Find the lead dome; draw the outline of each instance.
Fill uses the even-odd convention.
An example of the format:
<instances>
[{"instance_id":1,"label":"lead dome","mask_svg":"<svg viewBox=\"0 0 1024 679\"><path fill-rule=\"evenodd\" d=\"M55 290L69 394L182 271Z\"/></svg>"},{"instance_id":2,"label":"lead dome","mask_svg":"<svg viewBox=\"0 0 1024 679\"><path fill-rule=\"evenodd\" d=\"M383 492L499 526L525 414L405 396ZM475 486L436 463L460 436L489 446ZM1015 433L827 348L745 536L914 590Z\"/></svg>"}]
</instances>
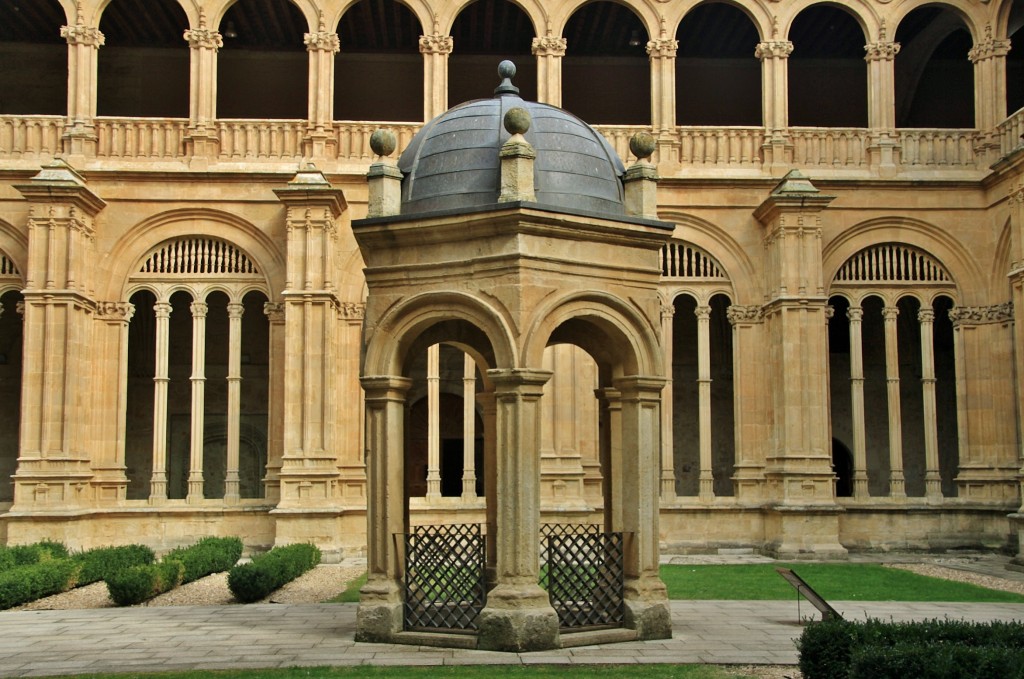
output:
<instances>
[{"instance_id":1,"label":"lead dome","mask_svg":"<svg viewBox=\"0 0 1024 679\"><path fill-rule=\"evenodd\" d=\"M537 153L534 169L537 203L562 210L624 216L622 177L625 170L615 151L597 131L571 113L551 105L523 100L509 80L515 69L509 62L503 62L498 72L504 79L492 98L469 101L454 107L427 123L414 137L399 159L399 169L403 172L401 213L408 214L448 210L469 210L496 204L500 193L500 148L511 136L503 126L504 115L512 108L521 107L529 113L532 122L524 136Z\"/></svg>"}]
</instances>

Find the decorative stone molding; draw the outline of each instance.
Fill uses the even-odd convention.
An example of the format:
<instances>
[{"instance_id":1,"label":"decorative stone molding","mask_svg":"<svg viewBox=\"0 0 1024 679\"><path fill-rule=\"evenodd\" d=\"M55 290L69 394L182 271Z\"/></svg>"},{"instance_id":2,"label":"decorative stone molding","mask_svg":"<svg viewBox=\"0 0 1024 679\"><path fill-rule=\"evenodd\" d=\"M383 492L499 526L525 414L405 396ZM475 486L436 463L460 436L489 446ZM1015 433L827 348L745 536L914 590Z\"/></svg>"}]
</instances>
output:
<instances>
[{"instance_id":1,"label":"decorative stone molding","mask_svg":"<svg viewBox=\"0 0 1024 679\"><path fill-rule=\"evenodd\" d=\"M436 33L431 35L421 35L419 39L419 51L424 54L451 54L454 46L454 42L452 37Z\"/></svg>"},{"instance_id":2,"label":"decorative stone molding","mask_svg":"<svg viewBox=\"0 0 1024 679\"><path fill-rule=\"evenodd\" d=\"M307 51L325 51L337 54L340 50L340 45L339 36L335 33L324 31L320 31L313 33L304 33L304 43L307 47Z\"/></svg>"},{"instance_id":3,"label":"decorative stone molding","mask_svg":"<svg viewBox=\"0 0 1024 679\"><path fill-rule=\"evenodd\" d=\"M769 58L788 58L792 53L795 45L790 41L772 40L758 43L755 49L755 58L762 60Z\"/></svg>"},{"instance_id":4,"label":"decorative stone molding","mask_svg":"<svg viewBox=\"0 0 1024 679\"><path fill-rule=\"evenodd\" d=\"M858 307L851 307L847 309L846 315L848 319L852 322L859 322L863 320L863 316L864 312L862 308Z\"/></svg>"},{"instance_id":5,"label":"decorative stone molding","mask_svg":"<svg viewBox=\"0 0 1024 679\"><path fill-rule=\"evenodd\" d=\"M127 302L117 302L101 301L96 303L96 315L100 320L118 322L128 322L133 318L135 311L135 306Z\"/></svg>"},{"instance_id":6,"label":"decorative stone molding","mask_svg":"<svg viewBox=\"0 0 1024 679\"><path fill-rule=\"evenodd\" d=\"M711 307L707 305L699 305L695 307L694 312L695 317L699 320L709 320L711 315Z\"/></svg>"},{"instance_id":7,"label":"decorative stone molding","mask_svg":"<svg viewBox=\"0 0 1024 679\"><path fill-rule=\"evenodd\" d=\"M835 313L835 307L831 305L826 305L824 309L826 322L830 320L834 317Z\"/></svg>"},{"instance_id":8,"label":"decorative stone molding","mask_svg":"<svg viewBox=\"0 0 1024 679\"><path fill-rule=\"evenodd\" d=\"M197 49L207 49L218 50L223 47L223 37L219 31L209 29L203 27L196 29L190 29L185 31L183 35L184 39L188 42L190 48Z\"/></svg>"},{"instance_id":9,"label":"decorative stone molding","mask_svg":"<svg viewBox=\"0 0 1024 679\"><path fill-rule=\"evenodd\" d=\"M285 319L285 304L278 302L264 302L264 313L268 318L270 323L283 323Z\"/></svg>"},{"instance_id":10,"label":"decorative stone molding","mask_svg":"<svg viewBox=\"0 0 1024 679\"><path fill-rule=\"evenodd\" d=\"M968 52L968 59L973 63L996 57L1005 57L1009 53L1011 46L1011 40L997 40L993 38L992 31L992 24L988 23L985 28L985 37L972 48Z\"/></svg>"},{"instance_id":11,"label":"decorative stone molding","mask_svg":"<svg viewBox=\"0 0 1024 679\"><path fill-rule=\"evenodd\" d=\"M674 304L667 304L663 303L660 307L660 315L662 319L670 319L674 317L675 309Z\"/></svg>"},{"instance_id":12,"label":"decorative stone molding","mask_svg":"<svg viewBox=\"0 0 1024 679\"><path fill-rule=\"evenodd\" d=\"M338 306L341 318L347 320L362 320L365 315L365 304L352 302L340 302Z\"/></svg>"},{"instance_id":13,"label":"decorative stone molding","mask_svg":"<svg viewBox=\"0 0 1024 679\"><path fill-rule=\"evenodd\" d=\"M988 306L965 307L957 306L949 310L948 315L955 328L961 325L979 325L1010 322L1014 319L1014 310L1012 301L1000 304Z\"/></svg>"},{"instance_id":14,"label":"decorative stone molding","mask_svg":"<svg viewBox=\"0 0 1024 679\"><path fill-rule=\"evenodd\" d=\"M744 305L730 305L727 309L726 314L728 321L733 325L744 323L761 323L764 319L764 312L762 307L758 305L742 306Z\"/></svg>"},{"instance_id":15,"label":"decorative stone molding","mask_svg":"<svg viewBox=\"0 0 1024 679\"><path fill-rule=\"evenodd\" d=\"M646 53L653 58L673 58L676 56L679 44L677 40L672 39L658 38L660 39L651 40L646 43Z\"/></svg>"},{"instance_id":16,"label":"decorative stone molding","mask_svg":"<svg viewBox=\"0 0 1024 679\"><path fill-rule=\"evenodd\" d=\"M866 53L865 58L866 61L872 61L885 60L890 61L894 59L901 49L901 44L897 42L887 42L875 42L866 44L864 47Z\"/></svg>"},{"instance_id":17,"label":"decorative stone molding","mask_svg":"<svg viewBox=\"0 0 1024 679\"><path fill-rule=\"evenodd\" d=\"M917 318L920 323L933 323L935 319L935 313L933 309L923 308L918 311Z\"/></svg>"},{"instance_id":18,"label":"decorative stone molding","mask_svg":"<svg viewBox=\"0 0 1024 679\"><path fill-rule=\"evenodd\" d=\"M534 37L531 46L531 51L534 56L545 56L564 57L567 49L567 42L566 38L553 36Z\"/></svg>"},{"instance_id":19,"label":"decorative stone molding","mask_svg":"<svg viewBox=\"0 0 1024 679\"><path fill-rule=\"evenodd\" d=\"M65 25L60 27L60 34L63 39L64 37L69 45L79 45L90 46L97 48L105 44L105 37L101 31L95 27L91 27L80 23L75 25Z\"/></svg>"},{"instance_id":20,"label":"decorative stone molding","mask_svg":"<svg viewBox=\"0 0 1024 679\"><path fill-rule=\"evenodd\" d=\"M209 306L204 302L193 302L190 304L190 308L193 318L207 318Z\"/></svg>"},{"instance_id":21,"label":"decorative stone molding","mask_svg":"<svg viewBox=\"0 0 1024 679\"><path fill-rule=\"evenodd\" d=\"M898 307L884 307L882 310L882 316L884 320L889 321L894 321L898 318L899 312Z\"/></svg>"}]
</instances>

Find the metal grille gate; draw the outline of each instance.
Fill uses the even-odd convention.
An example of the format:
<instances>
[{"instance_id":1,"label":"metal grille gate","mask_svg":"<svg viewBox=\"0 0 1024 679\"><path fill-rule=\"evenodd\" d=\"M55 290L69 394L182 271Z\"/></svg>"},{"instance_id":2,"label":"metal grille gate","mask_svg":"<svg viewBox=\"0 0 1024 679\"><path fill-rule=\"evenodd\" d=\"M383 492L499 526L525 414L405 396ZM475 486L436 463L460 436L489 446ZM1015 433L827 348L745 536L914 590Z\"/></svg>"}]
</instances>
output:
<instances>
[{"instance_id":1,"label":"metal grille gate","mask_svg":"<svg viewBox=\"0 0 1024 679\"><path fill-rule=\"evenodd\" d=\"M478 524L447 525L414 527L405 536L405 589L404 622L405 630L436 631L473 631L477 629L476 619L486 602L486 591L484 579L485 553L485 538Z\"/></svg>"},{"instance_id":2,"label":"metal grille gate","mask_svg":"<svg viewBox=\"0 0 1024 679\"><path fill-rule=\"evenodd\" d=\"M565 524L544 524L541 531L541 550L542 564L540 585L548 591L551 604L558 614L561 629L570 629L605 627L620 627L624 622L624 579L623 536L621 532L604 533L595 525Z\"/></svg>"}]
</instances>

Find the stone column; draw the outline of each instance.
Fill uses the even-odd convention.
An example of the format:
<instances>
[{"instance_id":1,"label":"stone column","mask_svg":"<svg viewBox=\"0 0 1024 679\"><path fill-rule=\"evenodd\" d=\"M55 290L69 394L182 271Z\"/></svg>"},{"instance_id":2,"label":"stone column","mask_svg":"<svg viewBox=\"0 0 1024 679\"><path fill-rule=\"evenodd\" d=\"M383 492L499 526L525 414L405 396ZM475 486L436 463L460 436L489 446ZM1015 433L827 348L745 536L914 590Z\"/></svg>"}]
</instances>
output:
<instances>
[{"instance_id":1,"label":"stone column","mask_svg":"<svg viewBox=\"0 0 1024 679\"><path fill-rule=\"evenodd\" d=\"M900 49L900 44L886 39L884 26L877 41L865 45L865 59L868 65L868 122L870 130L869 161L871 166L877 168L882 177L895 175L898 156L898 137L895 130L895 95L894 60Z\"/></svg>"},{"instance_id":2,"label":"stone column","mask_svg":"<svg viewBox=\"0 0 1024 679\"><path fill-rule=\"evenodd\" d=\"M851 306L847 311L849 322L851 368L851 396L854 475L853 480L853 497L861 499L869 497L866 451L866 434L864 388L865 381L863 363L862 328L863 308Z\"/></svg>"},{"instance_id":3,"label":"stone column","mask_svg":"<svg viewBox=\"0 0 1024 679\"><path fill-rule=\"evenodd\" d=\"M219 140L215 126L217 93L217 61L218 51L223 45L223 39L218 31L207 28L204 10L200 10L199 28L186 30L183 35L190 48L190 86L189 129L184 141L187 155L191 156L190 165L200 168L216 157L219 151Z\"/></svg>"},{"instance_id":4,"label":"stone column","mask_svg":"<svg viewBox=\"0 0 1024 679\"><path fill-rule=\"evenodd\" d=\"M448 109L448 58L453 50L453 37L441 35L435 31L435 34L419 36L419 49L424 58L424 121L427 122Z\"/></svg>"},{"instance_id":5,"label":"stone column","mask_svg":"<svg viewBox=\"0 0 1024 679\"><path fill-rule=\"evenodd\" d=\"M488 542L495 541L495 583L488 595L487 604L479 616L478 649L522 652L554 648L559 645L558 619L546 593L538 584L539 571L541 399L544 384L552 377L550 371L510 370L496 369L487 371L495 386L496 408L496 487L493 502L495 509L495 533L488 536ZM493 503L489 495L488 507Z\"/></svg>"},{"instance_id":6,"label":"stone column","mask_svg":"<svg viewBox=\"0 0 1024 679\"><path fill-rule=\"evenodd\" d=\"M404 571L404 556L399 537L407 531L407 506L404 490L404 415L407 391L412 383L408 378L390 376L361 377L366 403L365 457L367 462L367 582L361 590L357 618L356 641L388 643L403 627L401 579Z\"/></svg>"},{"instance_id":7,"label":"stone column","mask_svg":"<svg viewBox=\"0 0 1024 679\"><path fill-rule=\"evenodd\" d=\"M227 308L229 319L229 351L227 381L228 397L226 471L224 500L229 504L235 504L240 500L239 477L240 413L241 361L241 324L245 306L240 303L228 303Z\"/></svg>"},{"instance_id":8,"label":"stone column","mask_svg":"<svg viewBox=\"0 0 1024 679\"><path fill-rule=\"evenodd\" d=\"M931 308L921 308L918 313L921 333L921 347L923 406L925 434L925 450L926 472L925 476L926 496L930 502L939 502L942 498L939 462L937 425L936 412L936 382L934 360L933 329L935 313Z\"/></svg>"},{"instance_id":9,"label":"stone column","mask_svg":"<svg viewBox=\"0 0 1024 679\"><path fill-rule=\"evenodd\" d=\"M609 471L612 487L611 500L617 507L610 530L624 532L626 626L636 629L640 640L670 638L672 629L666 589L659 576L659 537L658 476L660 441L660 398L665 382L660 378L637 376L617 379L612 382L621 395L621 428L611 431L611 439L619 441L619 448L612 447Z\"/></svg>"},{"instance_id":10,"label":"stone column","mask_svg":"<svg viewBox=\"0 0 1024 679\"><path fill-rule=\"evenodd\" d=\"M64 151L74 163L95 154L97 141L94 122L97 103L97 69L98 49L105 44L105 37L97 27L86 26L79 5L75 24L62 26L59 34L66 40L69 47L68 58L68 74L67 127L64 134Z\"/></svg>"},{"instance_id":11,"label":"stone column","mask_svg":"<svg viewBox=\"0 0 1024 679\"><path fill-rule=\"evenodd\" d=\"M269 375L267 457L266 474L263 480L265 500L275 504L280 500L280 481L279 477L282 464L283 446L285 371L277 366L284 365L285 339L284 325L285 321L284 303L267 301L264 305L264 313L268 319L268 371Z\"/></svg>"},{"instance_id":12,"label":"stone column","mask_svg":"<svg viewBox=\"0 0 1024 679\"><path fill-rule=\"evenodd\" d=\"M674 467L673 412L673 370L674 344L673 329L674 306L670 304L661 304L661 320L663 359L666 367L666 383L662 393L661 406L661 461L660 494L663 501L670 502L676 498L676 483Z\"/></svg>"},{"instance_id":13,"label":"stone column","mask_svg":"<svg viewBox=\"0 0 1024 679\"><path fill-rule=\"evenodd\" d=\"M55 160L27 182L13 185L28 202L28 260L25 268L22 400L18 467L14 477L14 512L51 507L66 510L89 505L90 493L92 448L88 432L94 401L92 380L94 319L93 279L97 259L94 252L94 220L106 204L87 187L85 180L63 161ZM8 541L19 542L17 534L8 532Z\"/></svg>"},{"instance_id":14,"label":"stone column","mask_svg":"<svg viewBox=\"0 0 1024 679\"><path fill-rule=\"evenodd\" d=\"M993 38L991 23L985 25L985 37L968 52L968 57L974 66L975 116L975 127L981 130L984 138L980 150L984 155L994 161L998 155L1000 145L996 126L1006 118L1006 58L1010 49L1010 40L998 40Z\"/></svg>"},{"instance_id":15,"label":"stone column","mask_svg":"<svg viewBox=\"0 0 1024 679\"><path fill-rule=\"evenodd\" d=\"M192 314L192 373L190 378L192 399L191 406L190 469L188 480L188 489L187 502L198 503L204 498L203 452L205 415L205 351L206 319L209 306L203 302L193 302L190 307Z\"/></svg>"},{"instance_id":16,"label":"stone column","mask_svg":"<svg viewBox=\"0 0 1024 679\"><path fill-rule=\"evenodd\" d=\"M92 412L93 443L96 447L96 455L93 461L93 495L99 505L118 504L126 498L127 483L125 461L126 406L127 395L128 335L129 323L135 311L133 304L125 302L102 302L97 304L95 340L99 356L93 367L92 376L95 385L104 384L109 387L95 394Z\"/></svg>"},{"instance_id":17,"label":"stone column","mask_svg":"<svg viewBox=\"0 0 1024 679\"><path fill-rule=\"evenodd\" d=\"M710 345L710 320L711 306L699 305L693 310L697 318L698 395L699 460L700 466L698 495L701 501L708 502L714 499L714 485L711 440L711 408Z\"/></svg>"},{"instance_id":18,"label":"stone column","mask_svg":"<svg viewBox=\"0 0 1024 679\"><path fill-rule=\"evenodd\" d=\"M549 35L533 38L531 48L532 54L536 57L538 85L538 102L560 107L562 98L562 81L561 74L562 60L565 55L567 47L567 42L565 38Z\"/></svg>"},{"instance_id":19,"label":"stone column","mask_svg":"<svg viewBox=\"0 0 1024 679\"><path fill-rule=\"evenodd\" d=\"M788 136L788 57L794 50L793 42L777 40L760 42L755 49L755 57L762 62L763 123L766 130L766 138L763 146L765 153L765 165L773 175L778 176L785 173L792 161L792 146Z\"/></svg>"},{"instance_id":20,"label":"stone column","mask_svg":"<svg viewBox=\"0 0 1024 679\"><path fill-rule=\"evenodd\" d=\"M169 322L172 306L167 302L159 301L154 304L156 345L155 350L153 429L153 457L150 496L149 500L150 504L159 504L167 499L167 421L169 376L168 372L169 356Z\"/></svg>"},{"instance_id":21,"label":"stone column","mask_svg":"<svg viewBox=\"0 0 1024 679\"><path fill-rule=\"evenodd\" d=\"M883 311L886 360L886 369L890 470L890 484L889 497L898 499L906 497L903 469L902 442L902 428L897 325L898 307L885 307Z\"/></svg>"},{"instance_id":22,"label":"stone column","mask_svg":"<svg viewBox=\"0 0 1024 679\"><path fill-rule=\"evenodd\" d=\"M651 112L652 128L658 140L659 162L672 161L678 162L678 144L675 139L674 131L676 127L676 80L675 64L679 41L662 36L655 40L648 41L646 46L651 68Z\"/></svg>"},{"instance_id":23,"label":"stone column","mask_svg":"<svg viewBox=\"0 0 1024 679\"><path fill-rule=\"evenodd\" d=\"M744 501L758 501L764 498L765 470L764 442L766 438L764 358L759 352L763 345L764 316L761 306L730 305L727 310L727 317L732 326L733 338L733 362L736 388L734 390L735 446L737 457L733 479L736 497Z\"/></svg>"},{"instance_id":24,"label":"stone column","mask_svg":"<svg viewBox=\"0 0 1024 679\"><path fill-rule=\"evenodd\" d=\"M496 498L498 485L497 466L497 441L496 437L497 407L496 397L494 391L485 391L477 395L477 401L480 405L483 423L484 439L483 461L484 489L486 512L486 535L491 536L498 534L498 519ZM488 538L485 542L486 556L486 578L489 589L497 582L496 563L497 565L496 540Z\"/></svg>"},{"instance_id":25,"label":"stone column","mask_svg":"<svg viewBox=\"0 0 1024 679\"><path fill-rule=\"evenodd\" d=\"M476 413L475 409L476 397L476 363L470 354L464 352L463 373L463 463L462 496L466 501L476 498L475 439L475 425Z\"/></svg>"},{"instance_id":26,"label":"stone column","mask_svg":"<svg viewBox=\"0 0 1024 679\"><path fill-rule=\"evenodd\" d=\"M306 157L322 158L331 155L332 147L336 145L333 133L334 69L334 55L340 51L339 38L337 34L326 30L324 15L321 10L317 33L304 33L304 40L309 56L308 130L303 142Z\"/></svg>"},{"instance_id":27,"label":"stone column","mask_svg":"<svg viewBox=\"0 0 1024 679\"><path fill-rule=\"evenodd\" d=\"M427 395L428 417L427 452L428 462L426 484L426 499L435 500L441 496L440 453L440 417L439 413L440 385L439 363L440 345L434 344L427 348Z\"/></svg>"}]
</instances>

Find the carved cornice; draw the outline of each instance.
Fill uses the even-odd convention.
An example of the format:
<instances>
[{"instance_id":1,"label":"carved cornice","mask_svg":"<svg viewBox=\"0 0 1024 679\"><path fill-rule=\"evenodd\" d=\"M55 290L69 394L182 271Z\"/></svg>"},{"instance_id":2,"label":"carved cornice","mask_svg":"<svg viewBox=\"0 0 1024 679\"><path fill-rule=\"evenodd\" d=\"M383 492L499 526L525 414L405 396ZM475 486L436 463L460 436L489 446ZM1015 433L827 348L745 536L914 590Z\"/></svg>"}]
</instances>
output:
<instances>
[{"instance_id":1,"label":"carved cornice","mask_svg":"<svg viewBox=\"0 0 1024 679\"><path fill-rule=\"evenodd\" d=\"M452 37L435 33L431 35L421 35L419 39L419 52L426 54L450 54L453 50L454 42Z\"/></svg>"},{"instance_id":2,"label":"carved cornice","mask_svg":"<svg viewBox=\"0 0 1024 679\"><path fill-rule=\"evenodd\" d=\"M659 58L667 58L676 56L679 44L677 40L671 39L660 38L648 41L646 45L646 52L649 56Z\"/></svg>"},{"instance_id":3,"label":"carved cornice","mask_svg":"<svg viewBox=\"0 0 1024 679\"><path fill-rule=\"evenodd\" d=\"M101 31L95 27L91 27L80 23L75 25L65 25L60 27L60 34L63 39L64 37L69 45L78 45L91 46L97 48L105 44L105 37Z\"/></svg>"},{"instance_id":4,"label":"carved cornice","mask_svg":"<svg viewBox=\"0 0 1024 679\"><path fill-rule=\"evenodd\" d=\"M223 47L223 39L221 33L215 30L204 28L186 30L183 35L184 39L188 42L190 48L197 49L201 48L217 50Z\"/></svg>"},{"instance_id":5,"label":"carved cornice","mask_svg":"<svg viewBox=\"0 0 1024 679\"><path fill-rule=\"evenodd\" d=\"M865 58L866 61L886 60L890 61L894 59L901 49L901 44L897 42L875 42L866 44L864 47L866 53Z\"/></svg>"},{"instance_id":6,"label":"carved cornice","mask_svg":"<svg viewBox=\"0 0 1024 679\"><path fill-rule=\"evenodd\" d=\"M962 307L957 306L949 310L948 315L954 327L962 325L979 325L1008 322L1013 320L1014 316L1013 302L1005 302L1005 303L989 306Z\"/></svg>"},{"instance_id":7,"label":"carved cornice","mask_svg":"<svg viewBox=\"0 0 1024 679\"><path fill-rule=\"evenodd\" d=\"M733 325L741 323L758 323L764 320L764 316L763 307L756 305L747 306L737 305L730 305L727 309L726 314L728 321Z\"/></svg>"},{"instance_id":8,"label":"carved cornice","mask_svg":"<svg viewBox=\"0 0 1024 679\"><path fill-rule=\"evenodd\" d=\"M307 47L307 51L326 51L337 54L340 50L340 43L338 35L335 33L324 31L320 31L315 33L304 33L304 43Z\"/></svg>"},{"instance_id":9,"label":"carved cornice","mask_svg":"<svg viewBox=\"0 0 1024 679\"><path fill-rule=\"evenodd\" d=\"M531 51L534 56L543 56L564 57L567 49L567 41L564 37L546 36L533 38L531 46Z\"/></svg>"},{"instance_id":10,"label":"carved cornice","mask_svg":"<svg viewBox=\"0 0 1024 679\"><path fill-rule=\"evenodd\" d=\"M768 58L788 58L792 53L795 45L789 41L774 40L758 43L755 49L755 58L762 60Z\"/></svg>"}]
</instances>

